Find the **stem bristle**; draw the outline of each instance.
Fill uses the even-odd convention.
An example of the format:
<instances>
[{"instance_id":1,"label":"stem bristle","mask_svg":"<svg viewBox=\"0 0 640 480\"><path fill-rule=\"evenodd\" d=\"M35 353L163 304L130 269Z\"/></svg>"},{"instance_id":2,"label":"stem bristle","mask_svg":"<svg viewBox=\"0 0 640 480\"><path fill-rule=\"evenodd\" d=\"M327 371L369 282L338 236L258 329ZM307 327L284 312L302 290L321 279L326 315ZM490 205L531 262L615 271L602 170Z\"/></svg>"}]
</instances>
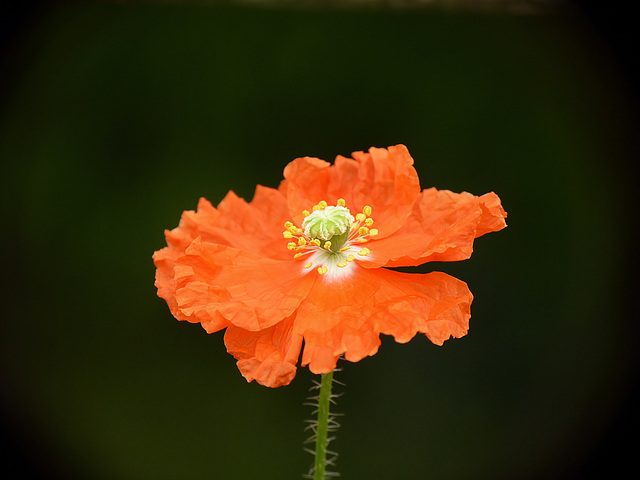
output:
<instances>
[{"instance_id":1,"label":"stem bristle","mask_svg":"<svg viewBox=\"0 0 640 480\"><path fill-rule=\"evenodd\" d=\"M326 467L336 467L338 453L328 449L329 444L336 439L335 432L341 427L336 418L344 414L332 413L329 408L331 404L336 405L336 399L341 397L343 393L332 393L332 383L343 386L346 384L333 379L333 373L340 370L335 368L334 372L322 375L320 383L314 380L314 384L310 389L310 395L304 404L314 408L312 414L317 416L317 419L305 420L306 425L304 431L311 430L312 434L304 441L304 445L313 444L313 448L303 446L303 450L314 455L314 463L307 474L302 477L316 480L324 480L340 476L339 472L328 471ZM320 390L316 396L316 390ZM334 434L329 437L329 433Z\"/></svg>"}]
</instances>

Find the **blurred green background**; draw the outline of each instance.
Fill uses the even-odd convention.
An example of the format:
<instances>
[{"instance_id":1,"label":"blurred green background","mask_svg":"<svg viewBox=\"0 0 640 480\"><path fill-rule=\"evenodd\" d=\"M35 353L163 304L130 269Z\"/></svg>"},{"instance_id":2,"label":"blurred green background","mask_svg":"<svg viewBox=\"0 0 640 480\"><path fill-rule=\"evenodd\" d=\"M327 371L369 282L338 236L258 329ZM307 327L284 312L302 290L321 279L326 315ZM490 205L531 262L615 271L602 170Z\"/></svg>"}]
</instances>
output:
<instances>
[{"instance_id":1,"label":"blurred green background","mask_svg":"<svg viewBox=\"0 0 640 480\"><path fill-rule=\"evenodd\" d=\"M421 336L404 346L385 339L379 353L356 364L344 362L337 378L346 384L336 410L345 414L336 444L339 469L345 479L410 480L576 478L603 463L603 447L624 411L636 366L632 322L624 308L629 185L621 166L628 152L623 139L631 120L623 77L588 27L572 16L384 9L313 9L154 4L67 4L48 9L12 49L8 65L18 70L4 98L0 130L4 278L0 357L4 449L14 478L118 479L296 479L308 470L312 457L302 451L303 420L312 416L303 404L314 375L302 368L290 386L272 390L244 381L224 347L221 333L208 335L198 326L175 321L153 287L152 252L164 246L163 229L176 227L182 210L194 209L201 195L217 204L229 189L250 200L256 184L278 186L284 165L296 157L309 155L331 160L337 155L404 142L412 154L423 186L480 194L496 190L509 214L507 230L478 239L471 261L424 266L421 271L442 270L466 281L474 294L470 335L437 348Z\"/></svg>"}]
</instances>

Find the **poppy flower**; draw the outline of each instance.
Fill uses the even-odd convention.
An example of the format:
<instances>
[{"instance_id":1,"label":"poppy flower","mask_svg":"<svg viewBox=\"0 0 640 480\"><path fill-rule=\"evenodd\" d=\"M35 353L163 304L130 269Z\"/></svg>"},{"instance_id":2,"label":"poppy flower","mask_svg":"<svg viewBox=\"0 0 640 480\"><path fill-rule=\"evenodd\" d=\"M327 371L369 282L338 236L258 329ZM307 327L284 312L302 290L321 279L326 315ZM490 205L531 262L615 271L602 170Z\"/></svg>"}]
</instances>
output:
<instances>
[{"instance_id":1,"label":"poppy flower","mask_svg":"<svg viewBox=\"0 0 640 480\"><path fill-rule=\"evenodd\" d=\"M412 274L395 271L389 267L417 266L430 261L455 261L470 258L475 237L504 228L506 215L495 192L479 196L432 188L421 190L413 159L404 145L353 153L352 158L338 156L333 164L311 157L297 158L284 168L284 179L277 189L258 185L250 203L230 191L216 208L202 197L196 211L184 211L178 227L165 233L168 246L154 253L157 292L178 320L199 323L209 334L226 328L223 341L245 379L271 387L286 385L293 379L301 352L301 365L318 374L332 372L340 355L353 363L376 353L381 343L380 334L390 335L405 344L419 332L440 346L445 340L464 336L468 330L472 295L465 282L443 273Z\"/></svg>"}]
</instances>

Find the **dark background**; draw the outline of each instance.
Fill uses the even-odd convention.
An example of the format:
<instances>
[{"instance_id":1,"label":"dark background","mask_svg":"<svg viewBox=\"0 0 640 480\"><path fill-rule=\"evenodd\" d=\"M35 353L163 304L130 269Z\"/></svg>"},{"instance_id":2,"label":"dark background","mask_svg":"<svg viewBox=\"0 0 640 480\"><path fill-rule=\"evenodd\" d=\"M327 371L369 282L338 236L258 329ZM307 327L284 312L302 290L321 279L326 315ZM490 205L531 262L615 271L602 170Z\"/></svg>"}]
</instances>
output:
<instances>
[{"instance_id":1,"label":"dark background","mask_svg":"<svg viewBox=\"0 0 640 480\"><path fill-rule=\"evenodd\" d=\"M344 479L533 479L614 478L632 465L637 427L637 323L628 306L636 294L632 162L636 159L637 105L633 67L637 61L627 11L566 4L531 15L468 9L315 8L71 2L12 9L3 29L0 135L4 277L0 347L3 470L12 478L125 479L299 479L312 461L302 450L303 420L312 416L303 403L314 375L301 368L292 385L274 390L244 382L223 345L222 336L174 320L154 291L151 253L164 245L163 229L176 227L182 210L194 209L201 195L217 204L229 189L250 200L256 183L277 187L284 165L297 156L312 155L327 159L376 146L405 143L414 157L422 185L482 194L496 190L509 214L507 230L478 239L471 261L426 265L421 271L442 270L466 281L475 295L470 335L437 348L422 337L402 346L385 339L379 353L356 364L344 362L337 378L346 383L337 410L345 413L337 442L340 470Z\"/></svg>"}]
</instances>

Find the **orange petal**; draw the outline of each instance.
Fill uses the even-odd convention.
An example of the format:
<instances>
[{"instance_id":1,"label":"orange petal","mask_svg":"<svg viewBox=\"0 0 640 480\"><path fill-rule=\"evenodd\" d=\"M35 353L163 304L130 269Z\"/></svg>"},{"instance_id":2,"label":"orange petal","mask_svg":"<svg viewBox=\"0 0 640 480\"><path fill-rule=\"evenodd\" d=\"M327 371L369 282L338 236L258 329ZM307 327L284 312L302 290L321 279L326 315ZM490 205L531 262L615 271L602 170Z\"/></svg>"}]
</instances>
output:
<instances>
[{"instance_id":1,"label":"orange petal","mask_svg":"<svg viewBox=\"0 0 640 480\"><path fill-rule=\"evenodd\" d=\"M219 223L221 215L212 205L209 201L204 198L200 198L196 211L185 211L181 216L179 226L172 230L165 232L166 239L169 246L183 253L195 238L202 237L208 242L230 244L225 235L220 237L219 233L211 228Z\"/></svg>"},{"instance_id":2,"label":"orange petal","mask_svg":"<svg viewBox=\"0 0 640 480\"><path fill-rule=\"evenodd\" d=\"M226 235L229 240L229 245L244 250L254 252L266 257L284 260L291 258L291 254L287 249L282 234L285 222L290 220L286 196L278 190L258 185L254 197L250 203L230 192L220 203L217 208L221 215L221 221L216 226L215 231L222 235Z\"/></svg>"},{"instance_id":3,"label":"orange petal","mask_svg":"<svg viewBox=\"0 0 640 480\"><path fill-rule=\"evenodd\" d=\"M412 206L420 192L418 176L413 166L413 160L404 145L398 145L387 149L371 148L368 153L362 152L353 153L353 160L338 155L333 165L315 158L307 157L294 160L283 170L286 182L281 188L286 188L291 215L296 223L302 222L302 210L309 210L322 199L334 206L338 198L344 198L347 206L354 214L361 211L365 205L371 206L380 238L390 235L401 226L411 212Z\"/></svg>"},{"instance_id":4,"label":"orange petal","mask_svg":"<svg viewBox=\"0 0 640 480\"><path fill-rule=\"evenodd\" d=\"M224 337L227 351L237 359L237 366L248 382L254 380L263 385L271 388L287 385L291 382L296 373L296 367L302 344L302 336L293 331L293 316L267 329L254 332L245 330L235 326L228 327Z\"/></svg>"},{"instance_id":5,"label":"orange petal","mask_svg":"<svg viewBox=\"0 0 640 480\"><path fill-rule=\"evenodd\" d=\"M178 227L172 230L166 230L165 235L168 246L158 251L154 252L153 257L154 263L157 268L155 284L158 290L158 296L166 301L172 314L179 320L195 323L202 323L204 328L208 331L216 331L225 327L227 323L221 316L213 316L204 323L202 319L198 319L191 315L187 315L179 309L175 296L176 285L174 268L177 260L184 255L185 251L196 237L205 236L211 241L227 242L225 239L206 231L210 225L215 225L219 217L219 213L206 199L201 198L198 205L198 212L188 211L183 213Z\"/></svg>"},{"instance_id":6,"label":"orange petal","mask_svg":"<svg viewBox=\"0 0 640 480\"><path fill-rule=\"evenodd\" d=\"M403 144L387 148L370 148L368 153L354 151L353 156L359 163L360 182L356 202L357 209L365 205L370 205L373 211L372 216L375 220L379 234L377 238L381 239L392 234L401 227L411 213L413 205L416 201L420 193L420 188L418 176L413 166L414 162L407 149Z\"/></svg>"},{"instance_id":7,"label":"orange petal","mask_svg":"<svg viewBox=\"0 0 640 480\"><path fill-rule=\"evenodd\" d=\"M340 355L344 354L345 359L352 362L357 362L368 356L375 355L381 343L379 333L375 332L372 323L353 322L354 317L350 316L342 320L339 324L324 332L314 331L307 331L304 335L305 344L301 364L304 366L308 364L311 371L317 374L327 373L335 369ZM353 324L361 323L358 328Z\"/></svg>"},{"instance_id":8,"label":"orange petal","mask_svg":"<svg viewBox=\"0 0 640 480\"><path fill-rule=\"evenodd\" d=\"M406 343L418 332L425 333L434 344L441 345L450 337L457 338L465 336L469 329L470 307L473 297L465 282L440 272L432 272L428 274L407 274L384 269L378 271L383 285L376 295L376 309L370 319L376 332L393 336L399 343Z\"/></svg>"},{"instance_id":9,"label":"orange petal","mask_svg":"<svg viewBox=\"0 0 640 480\"><path fill-rule=\"evenodd\" d=\"M326 373L334 369L339 356L344 353L349 360L357 361L364 357L375 353L380 343L378 336L372 331L372 325L365 323L374 308L375 294L380 287L377 277L377 271L368 270L354 265L354 271L347 281L335 281L323 276L317 277L312 290L299 307L296 319L296 328L304 334L305 343L302 360L303 366L308 364L311 371L315 373Z\"/></svg>"},{"instance_id":10,"label":"orange petal","mask_svg":"<svg viewBox=\"0 0 640 480\"><path fill-rule=\"evenodd\" d=\"M467 259L472 255L474 239L489 232L500 230L506 226L506 213L500 205L500 200L494 192L478 197L466 192L459 194L444 190L439 191L432 187L422 192L418 201L414 206L412 213L400 230L390 237L373 240L367 245L371 252L362 265L368 268L383 266L391 267L419 265L431 261L454 261Z\"/></svg>"},{"instance_id":11,"label":"orange petal","mask_svg":"<svg viewBox=\"0 0 640 480\"><path fill-rule=\"evenodd\" d=\"M288 206L285 194L275 189L258 185L253 198L250 204L230 190L216 208L207 200L202 197L199 201L197 211L186 211L182 214L179 226L172 230L165 232L168 245L183 253L195 238L201 237L204 242L225 245L245 250L257 252L264 256L284 259L290 257L282 238L283 225L289 219Z\"/></svg>"},{"instance_id":12,"label":"orange petal","mask_svg":"<svg viewBox=\"0 0 640 480\"><path fill-rule=\"evenodd\" d=\"M299 307L296 319L296 328L303 333L305 342L301 364L308 365L313 373L326 373L335 368L339 355L344 354L346 360L355 362L376 353L380 344L380 333L392 335L400 342L407 342L419 332L425 333L433 343L440 345L450 337L461 337L467 333L472 295L465 283L443 273L435 272L425 275L400 273L384 269L370 270L359 268L349 279L349 284L334 284L317 280L312 291Z\"/></svg>"},{"instance_id":13,"label":"orange petal","mask_svg":"<svg viewBox=\"0 0 640 480\"><path fill-rule=\"evenodd\" d=\"M298 265L291 261L277 261L225 246L203 242L197 238L187 250L185 255L176 260L175 272L176 284L175 296L178 308L184 315L196 317L204 325L221 316L230 323L244 329L254 331L264 330L290 316L296 309L311 287L313 280L312 276L303 276Z\"/></svg>"},{"instance_id":14,"label":"orange petal","mask_svg":"<svg viewBox=\"0 0 640 480\"><path fill-rule=\"evenodd\" d=\"M155 285L158 291L158 296L166 301L173 316L180 320L192 321L197 324L198 320L192 319L180 312L175 297L175 278L174 273L175 261L184 254L178 249L170 247L166 247L158 251L154 252L153 257L154 263L157 267L155 277Z\"/></svg>"},{"instance_id":15,"label":"orange petal","mask_svg":"<svg viewBox=\"0 0 640 480\"><path fill-rule=\"evenodd\" d=\"M252 202L248 203L231 190L219 204L216 209L201 200L198 212L184 212L179 228L189 228L194 234L193 238L200 236L205 242L222 244L243 250L255 252L267 257L283 259L290 258L290 253L287 249L282 237L283 225L289 218L286 197L278 190L258 185ZM200 207L207 207L202 213Z\"/></svg>"},{"instance_id":16,"label":"orange petal","mask_svg":"<svg viewBox=\"0 0 640 480\"><path fill-rule=\"evenodd\" d=\"M201 322L190 315L186 315L178 309L175 294L176 285L174 270L176 260L183 256L193 240L199 237L205 242L229 246L255 252L263 256L276 259L287 260L291 258L291 252L287 250L282 237L283 224L289 219L286 196L282 191L258 185L252 202L248 203L230 191L216 209L204 197L199 200L197 211L186 211L182 214L179 227L164 232L168 246L154 253L153 258L157 268L155 285L158 289L158 295L166 301L172 313L177 319L195 322ZM217 315L217 321L212 319L204 326L210 332L226 327L226 321Z\"/></svg>"},{"instance_id":17,"label":"orange petal","mask_svg":"<svg viewBox=\"0 0 640 480\"><path fill-rule=\"evenodd\" d=\"M506 227L506 222L507 212L503 209L499 196L493 192L480 196L480 205L482 209L482 215L477 227L476 234L476 238L488 233L498 231Z\"/></svg>"},{"instance_id":18,"label":"orange petal","mask_svg":"<svg viewBox=\"0 0 640 480\"><path fill-rule=\"evenodd\" d=\"M349 208L353 208L354 198L354 188L358 181L358 163L351 159L339 158L334 165L320 159L309 157L302 157L294 160L287 165L284 170L285 181L281 184L281 188L286 188L290 213L294 223L301 224L303 219L302 210L309 210L321 200L325 200L331 205L335 205L339 198L344 198Z\"/></svg>"}]
</instances>

